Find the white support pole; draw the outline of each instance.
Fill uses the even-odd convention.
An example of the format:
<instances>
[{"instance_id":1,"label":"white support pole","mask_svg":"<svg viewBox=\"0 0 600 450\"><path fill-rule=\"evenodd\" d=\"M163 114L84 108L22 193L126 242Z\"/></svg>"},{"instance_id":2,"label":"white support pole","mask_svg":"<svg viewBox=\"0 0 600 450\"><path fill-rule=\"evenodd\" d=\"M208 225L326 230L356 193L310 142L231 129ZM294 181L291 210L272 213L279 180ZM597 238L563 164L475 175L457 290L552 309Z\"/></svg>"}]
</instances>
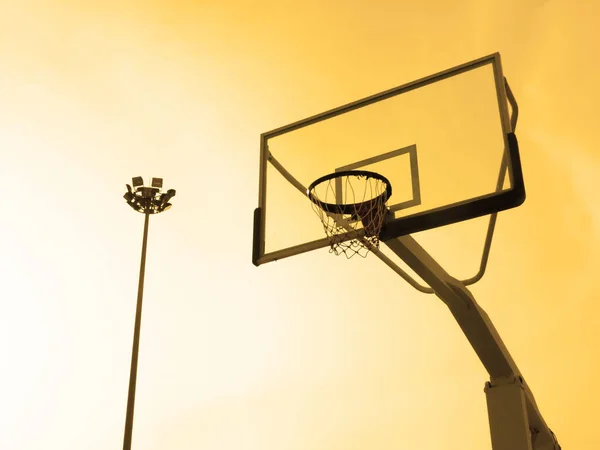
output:
<instances>
[{"instance_id":1,"label":"white support pole","mask_svg":"<svg viewBox=\"0 0 600 450\"><path fill-rule=\"evenodd\" d=\"M487 402L492 445L493 450L532 450L532 441L527 412L526 398L520 376L496 385L487 382L485 390Z\"/></svg>"},{"instance_id":2,"label":"white support pole","mask_svg":"<svg viewBox=\"0 0 600 450\"><path fill-rule=\"evenodd\" d=\"M542 417L534 398L515 363L485 311L478 305L473 296L463 283L449 275L411 236L407 235L383 242L432 288L437 296L447 305L489 374L490 382L486 390L493 447L493 450L560 450L558 443ZM514 380L520 381L515 385Z\"/></svg>"}]
</instances>

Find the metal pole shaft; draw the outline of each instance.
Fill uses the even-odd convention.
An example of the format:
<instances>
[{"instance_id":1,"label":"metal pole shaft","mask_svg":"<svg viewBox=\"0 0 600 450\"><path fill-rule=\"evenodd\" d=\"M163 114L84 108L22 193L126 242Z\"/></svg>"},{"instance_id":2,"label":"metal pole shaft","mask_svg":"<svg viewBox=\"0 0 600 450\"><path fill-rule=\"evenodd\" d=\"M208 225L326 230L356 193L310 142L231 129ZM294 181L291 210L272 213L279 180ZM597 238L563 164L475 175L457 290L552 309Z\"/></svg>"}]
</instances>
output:
<instances>
[{"instance_id":1,"label":"metal pole shaft","mask_svg":"<svg viewBox=\"0 0 600 450\"><path fill-rule=\"evenodd\" d=\"M125 427L123 449L126 450L131 450L134 410L138 359L140 336L141 318L145 268L149 217L149 212L145 212L145 218L140 269L137 301L135 321L133 345L130 374Z\"/></svg>"},{"instance_id":2,"label":"metal pole shaft","mask_svg":"<svg viewBox=\"0 0 600 450\"><path fill-rule=\"evenodd\" d=\"M541 415L531 391L522 377L519 370L487 314L477 303L474 297L461 281L455 279L446 272L433 257L426 252L411 235L385 241L385 244L428 284L433 288L436 294L448 307L490 376L490 383L486 383L486 391L493 450L561 449L555 437ZM532 444L530 429L536 429L535 445Z\"/></svg>"}]
</instances>

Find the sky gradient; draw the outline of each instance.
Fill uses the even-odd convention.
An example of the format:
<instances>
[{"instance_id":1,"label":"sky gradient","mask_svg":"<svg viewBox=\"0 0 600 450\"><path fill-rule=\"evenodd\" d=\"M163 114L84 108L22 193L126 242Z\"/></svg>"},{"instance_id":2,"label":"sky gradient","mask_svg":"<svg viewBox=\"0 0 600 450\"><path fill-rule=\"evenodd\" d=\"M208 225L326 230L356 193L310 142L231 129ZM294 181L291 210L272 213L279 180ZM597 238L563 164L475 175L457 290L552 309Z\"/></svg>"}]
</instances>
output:
<instances>
[{"instance_id":1,"label":"sky gradient","mask_svg":"<svg viewBox=\"0 0 600 450\"><path fill-rule=\"evenodd\" d=\"M596 450L600 445L596 430L600 395L594 387L599 368L600 318L598 268L600 261L600 170L598 26L600 8L596 2L567 0L416 2L160 1L0 1L0 174L5 191L0 238L0 359L0 448L12 450L50 449L103 450L122 446L143 221L121 199L131 176L164 177L165 187L178 190L171 210L150 220L149 241L133 442L133 449L276 450L491 449L484 391L486 373L445 306L437 298L416 292L376 258L346 260L322 250L257 268L251 265L252 212L257 202L259 133L498 50L520 108L518 132L528 199L522 207L500 214L487 274L471 291L491 318L531 387L542 413L564 449ZM484 242L477 234L486 224L477 222L416 236L453 275L473 274Z\"/></svg>"}]
</instances>

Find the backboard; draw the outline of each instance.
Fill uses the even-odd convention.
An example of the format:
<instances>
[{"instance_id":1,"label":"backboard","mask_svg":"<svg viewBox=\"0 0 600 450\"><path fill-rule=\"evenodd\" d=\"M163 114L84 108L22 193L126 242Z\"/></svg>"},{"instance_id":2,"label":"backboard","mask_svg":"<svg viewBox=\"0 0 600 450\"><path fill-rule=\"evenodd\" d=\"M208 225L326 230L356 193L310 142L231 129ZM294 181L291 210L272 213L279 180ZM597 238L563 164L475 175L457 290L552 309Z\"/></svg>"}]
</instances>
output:
<instances>
[{"instance_id":1,"label":"backboard","mask_svg":"<svg viewBox=\"0 0 600 450\"><path fill-rule=\"evenodd\" d=\"M516 138L511 127L505 80L502 71L500 55L496 53L374 95L262 134L260 144L259 202L254 217L253 263L257 265L328 246L329 242L307 196L307 187L317 179L331 173L350 170L364 170L379 173L389 180L393 190L387 204L390 211L380 236L381 241L493 213L520 205L526 199Z\"/></svg>"}]
</instances>

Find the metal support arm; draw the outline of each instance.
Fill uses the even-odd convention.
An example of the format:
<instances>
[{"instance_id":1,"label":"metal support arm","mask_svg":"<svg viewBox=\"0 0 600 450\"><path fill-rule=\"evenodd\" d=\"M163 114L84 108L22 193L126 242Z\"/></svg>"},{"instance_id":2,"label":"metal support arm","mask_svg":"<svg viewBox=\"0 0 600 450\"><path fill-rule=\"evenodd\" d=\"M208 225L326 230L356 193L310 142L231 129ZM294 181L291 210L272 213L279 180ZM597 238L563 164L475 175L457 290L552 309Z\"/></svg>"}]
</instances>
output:
<instances>
[{"instance_id":1,"label":"metal support arm","mask_svg":"<svg viewBox=\"0 0 600 450\"><path fill-rule=\"evenodd\" d=\"M489 374L490 382L486 384L486 391L493 450L561 450L558 442L542 417L532 393L523 379L519 370L485 311L479 306L470 292L463 283L449 275L410 235L383 242L431 287L439 298L447 305Z\"/></svg>"}]
</instances>

